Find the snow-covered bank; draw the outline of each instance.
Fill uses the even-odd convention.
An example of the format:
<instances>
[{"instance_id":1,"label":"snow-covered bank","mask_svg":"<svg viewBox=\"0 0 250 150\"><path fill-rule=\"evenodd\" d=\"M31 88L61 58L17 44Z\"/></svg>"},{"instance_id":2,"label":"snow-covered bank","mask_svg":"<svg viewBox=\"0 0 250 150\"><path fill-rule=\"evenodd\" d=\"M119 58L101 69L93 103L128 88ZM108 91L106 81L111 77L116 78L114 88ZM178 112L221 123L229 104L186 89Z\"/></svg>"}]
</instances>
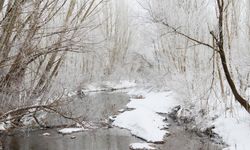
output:
<instances>
[{"instance_id":1,"label":"snow-covered bank","mask_svg":"<svg viewBox=\"0 0 250 150\"><path fill-rule=\"evenodd\" d=\"M133 135L137 136L150 142L158 142L163 141L164 136L169 132L161 129L166 129L167 125L163 117L158 113L170 113L175 106L181 105L181 109L177 112L178 116L176 117L183 117L192 121L192 126L196 128L202 132L211 127L214 126L214 129L210 128L220 136L225 143L230 146L225 149L230 150L248 150L250 146L250 118L249 114L242 109L237 102L232 103L234 112L232 117L228 111L225 116L224 106L223 103L218 104L209 104L208 108L213 108L214 105L218 107L215 109L211 109L207 112L200 108L199 104L189 100L190 105L180 99L181 96L176 93L171 91L167 91L159 92L147 90L141 90L134 88L127 93L131 96L130 101L127 105L127 108L133 109L131 111L127 111L117 116L116 120L113 123L113 125L123 128L129 129ZM190 110L189 106L193 106Z\"/></svg>"},{"instance_id":2,"label":"snow-covered bank","mask_svg":"<svg viewBox=\"0 0 250 150\"><path fill-rule=\"evenodd\" d=\"M132 88L136 86L136 83L134 81L132 82L124 80L125 81L113 82L105 81L101 83L95 83L87 84L87 85L83 87L82 86L80 90L68 92L67 96L71 97L79 94L85 94L93 92L97 92L108 91L120 90Z\"/></svg>"},{"instance_id":3,"label":"snow-covered bank","mask_svg":"<svg viewBox=\"0 0 250 150\"><path fill-rule=\"evenodd\" d=\"M217 118L213 123L215 127L214 131L220 135L223 139L229 146L228 148L225 148L225 150L249 150L250 148L250 115L242 108L238 106L237 112L238 113L233 116L225 115L224 114ZM236 106L238 105L237 103Z\"/></svg>"},{"instance_id":4,"label":"snow-covered bank","mask_svg":"<svg viewBox=\"0 0 250 150\"><path fill-rule=\"evenodd\" d=\"M132 143L131 145L130 143L130 147L129 145L130 149L135 150L156 150L156 149L153 144L145 143Z\"/></svg>"},{"instance_id":5,"label":"snow-covered bank","mask_svg":"<svg viewBox=\"0 0 250 150\"><path fill-rule=\"evenodd\" d=\"M166 129L168 125L169 124L163 120L166 119L157 113L169 113L174 106L179 105L179 104L175 98L175 94L172 92L152 92L145 90L141 90L135 89L134 91L130 91L129 94L132 97L130 103L127 104L127 107L130 108L135 109L131 111L127 111L117 116L116 120L113 123L113 125L123 128L129 129L133 135L134 135L143 139L144 139L149 142L163 142L164 137L168 132ZM139 96L134 96L137 95Z\"/></svg>"},{"instance_id":6,"label":"snow-covered bank","mask_svg":"<svg viewBox=\"0 0 250 150\"><path fill-rule=\"evenodd\" d=\"M204 137L208 139L203 143L208 142L218 144L219 149L227 145L220 145L220 143L230 145L226 150L248 150L250 146L250 115L237 103L233 101L232 102L224 100L232 105L224 105L224 101L219 102L211 99L206 103L206 107L200 107L199 98L196 102L189 97L176 92L166 90L158 91L156 87L135 85L135 83L130 83L126 81L121 84L110 83L107 87L112 88L126 88L126 90L117 91L119 95L121 92L124 97L125 101L109 114L105 115L100 122L81 122L85 124L83 125L69 126L73 128L58 129L57 131L62 134L68 134L76 132L85 132L83 131L103 127L108 128L112 127L111 123L115 126L127 129L134 135L141 138L150 143L160 143L166 140L163 145L176 142L174 141L185 141L179 143L188 143L193 140L193 141L197 140L198 142ZM89 112L92 113L101 108L98 104L105 104L105 108L111 109L106 106L116 104L117 100L121 100L121 97L115 97L107 98L108 103L106 103L105 96L101 95L99 103L93 103L95 107ZM194 139L189 140L189 136L183 136L187 129L191 129L187 131L193 134L197 133L198 140ZM184 130L172 130L179 125L186 129ZM4 130L7 126L3 123L0 123L0 130ZM117 94L116 92L110 91L106 91L104 93L110 95ZM165 138L163 137L168 134L170 130L172 136ZM166 119L163 114L168 114L168 121L166 123ZM127 93L130 97L130 102L128 102L128 97L125 93ZM93 92L99 88L92 87ZM93 96L92 94L88 94L85 96ZM88 108L92 108L92 105L88 105ZM171 121L172 126L167 125ZM91 102L96 99L94 94L95 99L91 99ZM184 138L175 137L177 135ZM126 104L127 109L123 108ZM89 104L90 100L85 102ZM228 108L226 112L224 107ZM142 86L142 90L138 88ZM175 113L174 117L170 117ZM223 138L221 140L218 135ZM103 94L101 93L97 92L97 94ZM111 114L113 116L108 118ZM117 117L117 113L120 113Z\"/></svg>"},{"instance_id":7,"label":"snow-covered bank","mask_svg":"<svg viewBox=\"0 0 250 150\"><path fill-rule=\"evenodd\" d=\"M210 128L213 133L217 134L215 138L216 142L223 144L225 150L249 150L250 144L250 116L238 102L232 97L228 94L227 98L218 100L211 96L211 97L206 104L206 108L200 106L200 104L190 100L188 104L182 105L182 109L178 110L178 118L183 118L188 119L192 121L190 128L195 128L203 132ZM222 139L218 139L218 135L220 138Z\"/></svg>"},{"instance_id":8,"label":"snow-covered bank","mask_svg":"<svg viewBox=\"0 0 250 150\"><path fill-rule=\"evenodd\" d=\"M163 140L164 136L168 133L166 130L162 130L168 125L164 122L164 117L163 117L159 115L154 112L144 108L139 108L134 110L125 112L118 116L114 122L113 125L123 128L129 129L133 135L134 135L141 138L146 140L149 142L163 142Z\"/></svg>"},{"instance_id":9,"label":"snow-covered bank","mask_svg":"<svg viewBox=\"0 0 250 150\"><path fill-rule=\"evenodd\" d=\"M141 108L145 108L154 112L161 113L168 113L172 110L171 109L178 105L180 105L180 102L177 101L175 93L171 91L165 92L156 92L150 91L152 92L143 91L139 91L135 89L135 90L129 92L128 94L132 96L131 101L127 106L129 108L135 108L133 109ZM139 99L133 98L133 95L141 95L145 98L142 99Z\"/></svg>"}]
</instances>

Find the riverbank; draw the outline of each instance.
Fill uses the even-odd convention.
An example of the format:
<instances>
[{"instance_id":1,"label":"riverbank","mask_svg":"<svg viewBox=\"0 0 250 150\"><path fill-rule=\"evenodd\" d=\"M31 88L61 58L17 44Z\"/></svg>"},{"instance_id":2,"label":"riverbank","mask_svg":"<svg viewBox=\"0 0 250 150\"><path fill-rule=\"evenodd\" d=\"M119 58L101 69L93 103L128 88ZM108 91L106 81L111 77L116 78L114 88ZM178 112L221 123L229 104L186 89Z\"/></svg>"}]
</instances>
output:
<instances>
[{"instance_id":1,"label":"riverbank","mask_svg":"<svg viewBox=\"0 0 250 150\"><path fill-rule=\"evenodd\" d=\"M127 137L127 142L122 146L124 150L135 142L146 142L159 144L154 148L162 149L166 148L175 149L183 149L192 147L194 149L205 148L209 147L215 149L223 149L236 150L246 150L248 138L249 124L247 124L248 118L247 114L236 117L234 116L229 117L212 110L207 113L199 110L196 104L191 101L189 105L183 101L182 97L177 93L166 89L162 90L150 87L146 88L126 81L119 84L111 83L97 87L92 85L82 90L83 95L79 95L79 92L72 92L67 95L75 100L72 107L78 114L85 114L86 127L78 126L67 128L62 128L46 130L34 131L27 129L22 131L23 135L31 144L27 144L27 141L24 141L14 135L8 137L10 142L16 141L22 148L22 142L26 144L25 146L29 146L40 141L45 142L53 142L54 138L59 141L63 140L67 146L71 145L73 139L78 139L84 135L90 134L94 132L103 137L101 133L105 130L105 137L108 141L111 138L117 138L119 143L123 136ZM111 125L125 129L126 134L120 134L119 130ZM57 134L61 131L68 131L60 134ZM242 110L240 114L245 114ZM127 130L133 134L128 134ZM73 142L77 145L79 142ZM38 140L33 141L36 137ZM64 136L68 137L66 140ZM193 144L188 145L189 142Z\"/></svg>"}]
</instances>

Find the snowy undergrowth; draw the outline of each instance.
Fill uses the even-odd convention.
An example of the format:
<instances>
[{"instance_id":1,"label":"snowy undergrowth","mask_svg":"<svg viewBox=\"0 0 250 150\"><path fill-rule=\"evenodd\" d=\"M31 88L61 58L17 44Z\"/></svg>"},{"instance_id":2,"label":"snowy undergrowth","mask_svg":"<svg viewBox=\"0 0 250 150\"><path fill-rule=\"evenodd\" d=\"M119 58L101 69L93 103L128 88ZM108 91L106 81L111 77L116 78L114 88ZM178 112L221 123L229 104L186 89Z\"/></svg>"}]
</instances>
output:
<instances>
[{"instance_id":1,"label":"snowy undergrowth","mask_svg":"<svg viewBox=\"0 0 250 150\"><path fill-rule=\"evenodd\" d=\"M146 90L142 90L134 89L128 93L131 97L131 101L127 105L128 108L133 109L132 111L127 111L117 116L117 117L113 123L113 125L130 130L132 134L145 140L148 142L163 142L165 135L169 132L166 129L168 125L164 120L165 118L157 113L170 113L171 109L179 104L175 98L175 93L171 92L154 92Z\"/></svg>"},{"instance_id":2,"label":"snowy undergrowth","mask_svg":"<svg viewBox=\"0 0 250 150\"><path fill-rule=\"evenodd\" d=\"M119 90L127 89L132 88L136 86L136 83L134 82L124 80L124 81L115 82L105 81L104 81L100 83L94 83L88 84L83 87L79 87L81 88L80 90L71 92L73 91L68 92L67 96L71 97L76 95L79 94L79 91L82 93L87 94L87 93L96 92L106 91Z\"/></svg>"},{"instance_id":3,"label":"snowy undergrowth","mask_svg":"<svg viewBox=\"0 0 250 150\"><path fill-rule=\"evenodd\" d=\"M214 126L213 131L223 138L224 142L229 145L225 150L248 150L250 146L250 115L235 101L229 97L225 100L218 100L210 99L204 108L200 106L200 99L192 100L189 96L175 92L169 91L144 90L146 89L141 90L135 87L137 85L133 82L123 81L118 83L106 82L102 85L98 84L98 85L93 84L88 86L84 91L97 91L107 87L110 88L125 89L129 89L128 95L131 97L127 107L134 110L124 112L117 116L117 117L113 123L113 125L130 130L132 134L141 138L149 142L162 142L164 137L169 132L165 130L168 125L164 120L165 118L158 114L161 113L169 113L176 105L182 105L176 117L185 117L194 118L193 125L201 130ZM67 133L84 131L84 128L67 128L62 130L63 133ZM5 124L0 122L0 130L5 130Z\"/></svg>"},{"instance_id":4,"label":"snowy undergrowth","mask_svg":"<svg viewBox=\"0 0 250 150\"><path fill-rule=\"evenodd\" d=\"M250 116L237 102L233 102L233 112L229 112L225 113L221 112L221 114L217 119L212 122L215 127L214 131L220 135L223 139L223 140L230 146L224 149L229 150L249 150L250 144Z\"/></svg>"},{"instance_id":5,"label":"snowy undergrowth","mask_svg":"<svg viewBox=\"0 0 250 150\"><path fill-rule=\"evenodd\" d=\"M218 134L227 145L230 145L224 150L248 150L250 146L250 115L231 97L229 97L225 100L216 100L211 97L208 103L202 104L206 106L201 108L200 100L189 100L185 101L188 97L171 91L167 92L156 92L148 90L139 90L135 88L127 93L131 96L131 100L127 105L128 108L136 109L134 110L125 112L119 115L116 120L113 124L119 127L130 129L132 134L133 134L149 141L158 141L159 139L163 139L164 135L168 131L160 129L168 124L162 120L164 119L157 113L169 113L174 106L181 105L181 108L178 113L178 117L182 117L194 119L193 126L201 131L203 131L212 126L214 126L213 131ZM149 131L153 131L158 134L153 134ZM153 118L159 118L157 119L151 119Z\"/></svg>"},{"instance_id":6,"label":"snowy undergrowth","mask_svg":"<svg viewBox=\"0 0 250 150\"><path fill-rule=\"evenodd\" d=\"M215 130L214 131L224 138L222 139L230 146L227 148L224 149L226 150L249 150L250 144L250 118L246 119L246 120L241 117L237 119L238 118L225 117L221 116L214 122L215 128Z\"/></svg>"},{"instance_id":7,"label":"snowy undergrowth","mask_svg":"<svg viewBox=\"0 0 250 150\"><path fill-rule=\"evenodd\" d=\"M178 113L178 118L182 118L188 117L195 122L193 122L193 126L201 131L203 131L213 126L214 127L212 131L220 136L225 144L228 145L224 150L249 150L250 144L250 116L238 102L234 99L232 95L228 95L224 100L216 98L212 96L211 97L206 104L202 104L206 107L201 107L200 100L195 101L190 100L189 103L185 103L185 105L182 105L182 109ZM184 100L188 97L182 96ZM217 141L220 142L222 141Z\"/></svg>"}]
</instances>

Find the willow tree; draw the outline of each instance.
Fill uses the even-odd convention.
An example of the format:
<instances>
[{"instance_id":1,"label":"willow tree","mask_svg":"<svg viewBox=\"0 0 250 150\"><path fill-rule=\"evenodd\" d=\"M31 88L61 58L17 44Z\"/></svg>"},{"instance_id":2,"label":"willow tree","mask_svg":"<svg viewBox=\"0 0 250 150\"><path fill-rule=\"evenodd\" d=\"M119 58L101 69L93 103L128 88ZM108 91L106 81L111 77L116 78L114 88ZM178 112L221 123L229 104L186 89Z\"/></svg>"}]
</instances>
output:
<instances>
[{"instance_id":1,"label":"willow tree","mask_svg":"<svg viewBox=\"0 0 250 150\"><path fill-rule=\"evenodd\" d=\"M40 106L51 106L56 112L55 103L51 103L43 96L50 91L53 81L58 75L58 71L65 59L66 54L70 52L79 53L84 53L84 37L83 33L91 29L88 25L89 21L95 15L103 1L104 0L86 0L82 1L74 0L38 0L34 1L20 0L2 0L0 3L0 97L0 122L4 121L8 116L12 116L15 121L20 120L21 117L32 109L37 108L46 108ZM19 117L13 117L18 115Z\"/></svg>"}]
</instances>

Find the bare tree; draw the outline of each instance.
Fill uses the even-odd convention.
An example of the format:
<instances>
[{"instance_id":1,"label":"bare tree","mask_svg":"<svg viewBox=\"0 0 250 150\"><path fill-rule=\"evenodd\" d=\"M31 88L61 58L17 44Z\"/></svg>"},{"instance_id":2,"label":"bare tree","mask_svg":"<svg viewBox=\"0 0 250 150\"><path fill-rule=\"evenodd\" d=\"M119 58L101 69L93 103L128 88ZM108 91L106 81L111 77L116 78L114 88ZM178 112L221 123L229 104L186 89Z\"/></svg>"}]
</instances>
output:
<instances>
[{"instance_id":1,"label":"bare tree","mask_svg":"<svg viewBox=\"0 0 250 150\"><path fill-rule=\"evenodd\" d=\"M105 68L105 74L108 76L115 72L119 66L124 66L125 62L125 59L127 55L129 46L130 46L130 42L131 32L129 26L130 21L128 15L128 2L127 2L123 0L112 0L105 4L103 14L106 19L103 24L102 29L102 33L104 37L107 41L105 43L105 49L107 49L107 54L105 54L107 61ZM120 8L121 4L124 7Z\"/></svg>"},{"instance_id":2,"label":"bare tree","mask_svg":"<svg viewBox=\"0 0 250 150\"><path fill-rule=\"evenodd\" d=\"M85 53L84 44L83 40L84 40L83 32L90 31L93 27L88 24L96 14L103 1L104 0L88 0L84 1L68 0L38 0L34 1L18 0L3 0L0 4L0 62L0 115L1 121L6 121L7 117L11 116L10 120L14 122L19 122L22 117L28 113L35 113L31 110L35 109L43 112L46 109L40 109L47 107L46 110L51 107L50 111L59 112L56 108L54 104L48 101L48 97L44 97L50 91L53 81L58 74L58 72L68 52L79 53ZM63 101L57 101L56 103L59 107L58 103ZM40 97L39 102L37 99Z\"/></svg>"},{"instance_id":3,"label":"bare tree","mask_svg":"<svg viewBox=\"0 0 250 150\"><path fill-rule=\"evenodd\" d=\"M215 52L219 54L222 67L227 81L235 98L245 109L249 114L250 112L250 106L249 102L240 95L232 78L231 74L229 70L227 59L225 51L225 30L224 32L225 26L225 18L227 9L230 2L226 3L225 0L216 0L216 2L218 10L218 23L217 27L218 33L213 32L215 31L210 31L210 35L211 35L214 42L213 44L210 44L202 41L182 32L177 28L173 26L169 25L169 23L163 20L159 20L152 12L153 11L150 12L153 18L154 22L156 22L161 24L167 27L175 33L199 45L202 45L211 49Z\"/></svg>"}]
</instances>

